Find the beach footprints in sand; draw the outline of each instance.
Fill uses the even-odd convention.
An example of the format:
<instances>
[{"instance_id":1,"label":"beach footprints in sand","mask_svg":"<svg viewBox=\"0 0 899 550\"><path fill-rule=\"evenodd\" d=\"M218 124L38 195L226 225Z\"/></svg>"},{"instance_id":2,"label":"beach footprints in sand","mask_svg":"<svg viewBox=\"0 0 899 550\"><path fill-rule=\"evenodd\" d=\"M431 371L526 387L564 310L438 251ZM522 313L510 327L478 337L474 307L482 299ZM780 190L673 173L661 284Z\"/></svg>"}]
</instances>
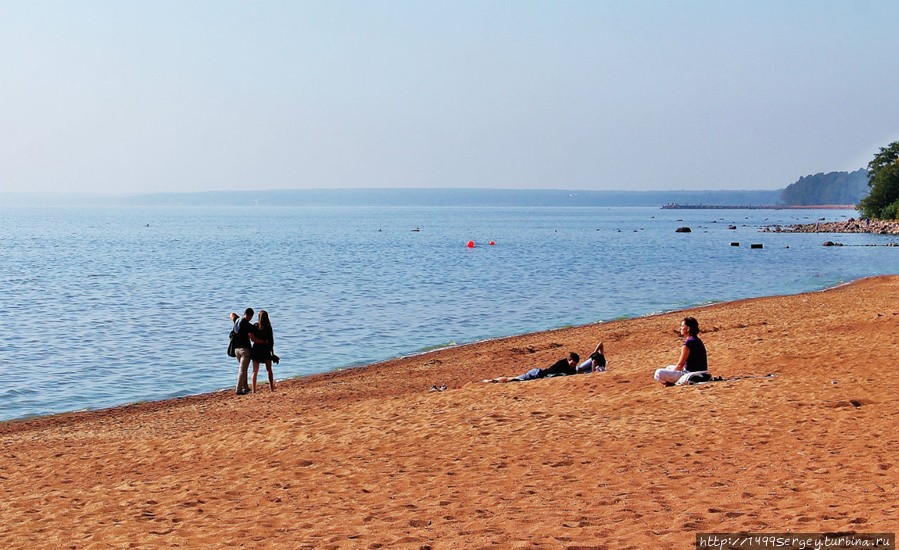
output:
<instances>
[{"instance_id":1,"label":"beach footprints in sand","mask_svg":"<svg viewBox=\"0 0 899 550\"><path fill-rule=\"evenodd\" d=\"M550 350L560 348L564 345L554 342L545 345L539 346L514 347L509 349L512 354L519 355L533 354L542 351Z\"/></svg>"},{"instance_id":2,"label":"beach footprints in sand","mask_svg":"<svg viewBox=\"0 0 899 550\"><path fill-rule=\"evenodd\" d=\"M828 403L824 406L835 409L844 409L842 408L851 409L861 409L861 407L872 404L873 402L867 399L851 399L847 400L842 400L834 402Z\"/></svg>"},{"instance_id":3,"label":"beach footprints in sand","mask_svg":"<svg viewBox=\"0 0 899 550\"><path fill-rule=\"evenodd\" d=\"M745 512L734 510L728 510L716 508L709 508L708 511L711 514L720 514L727 518L737 518L745 515Z\"/></svg>"}]
</instances>

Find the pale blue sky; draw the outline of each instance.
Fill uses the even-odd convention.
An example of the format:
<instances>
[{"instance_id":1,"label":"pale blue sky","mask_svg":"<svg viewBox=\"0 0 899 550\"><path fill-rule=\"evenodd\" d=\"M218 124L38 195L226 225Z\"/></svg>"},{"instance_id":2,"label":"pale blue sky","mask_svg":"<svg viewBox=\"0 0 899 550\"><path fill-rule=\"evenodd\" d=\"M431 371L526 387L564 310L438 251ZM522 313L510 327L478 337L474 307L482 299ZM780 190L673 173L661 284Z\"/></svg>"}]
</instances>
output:
<instances>
[{"instance_id":1,"label":"pale blue sky","mask_svg":"<svg viewBox=\"0 0 899 550\"><path fill-rule=\"evenodd\" d=\"M896 26L899 2L874 0L810 1L463 1L82 1L0 0L0 191L134 193L244 189L380 187L454 187L552 189L777 189L811 173L860 169L881 147L899 138L899 116Z\"/></svg>"}]
</instances>

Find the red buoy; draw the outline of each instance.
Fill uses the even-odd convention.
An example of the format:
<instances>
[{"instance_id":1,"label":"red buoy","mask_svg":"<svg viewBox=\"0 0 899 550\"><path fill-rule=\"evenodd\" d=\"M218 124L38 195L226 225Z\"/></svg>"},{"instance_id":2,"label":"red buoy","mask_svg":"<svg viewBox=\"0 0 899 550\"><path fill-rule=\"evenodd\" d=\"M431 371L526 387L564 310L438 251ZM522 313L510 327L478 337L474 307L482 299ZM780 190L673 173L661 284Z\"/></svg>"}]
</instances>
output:
<instances>
[{"instance_id":1,"label":"red buoy","mask_svg":"<svg viewBox=\"0 0 899 550\"><path fill-rule=\"evenodd\" d=\"M467 246L469 248L473 248L475 245L474 241L468 241Z\"/></svg>"},{"instance_id":2,"label":"red buoy","mask_svg":"<svg viewBox=\"0 0 899 550\"><path fill-rule=\"evenodd\" d=\"M489 244L490 245L492 246L496 244L495 243L494 241L490 241Z\"/></svg>"}]
</instances>

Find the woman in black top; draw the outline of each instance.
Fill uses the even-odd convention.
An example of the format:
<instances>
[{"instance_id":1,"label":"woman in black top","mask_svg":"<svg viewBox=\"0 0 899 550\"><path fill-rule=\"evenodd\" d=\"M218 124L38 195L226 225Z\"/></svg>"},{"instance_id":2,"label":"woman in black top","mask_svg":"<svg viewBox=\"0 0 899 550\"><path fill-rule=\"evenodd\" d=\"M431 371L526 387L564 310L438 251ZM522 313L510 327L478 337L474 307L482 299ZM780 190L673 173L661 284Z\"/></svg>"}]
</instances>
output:
<instances>
[{"instance_id":1,"label":"woman in black top","mask_svg":"<svg viewBox=\"0 0 899 550\"><path fill-rule=\"evenodd\" d=\"M253 394L257 392L257 379L260 363L264 363L266 367L271 391L275 391L275 386L273 374L272 363L274 337L272 328L267 311L261 309L258 314L258 322L255 324L256 328L256 336L258 340L252 347L251 357L253 362L252 387Z\"/></svg>"},{"instance_id":2,"label":"woman in black top","mask_svg":"<svg viewBox=\"0 0 899 550\"><path fill-rule=\"evenodd\" d=\"M698 336L700 332L698 322L695 318L689 316L684 318L679 331L686 339L683 343L680 357L676 365L671 365L663 369L657 369L655 373L654 378L665 386L675 385L686 373L703 373L697 380L705 381L711 378L708 372L707 352L705 346Z\"/></svg>"}]
</instances>

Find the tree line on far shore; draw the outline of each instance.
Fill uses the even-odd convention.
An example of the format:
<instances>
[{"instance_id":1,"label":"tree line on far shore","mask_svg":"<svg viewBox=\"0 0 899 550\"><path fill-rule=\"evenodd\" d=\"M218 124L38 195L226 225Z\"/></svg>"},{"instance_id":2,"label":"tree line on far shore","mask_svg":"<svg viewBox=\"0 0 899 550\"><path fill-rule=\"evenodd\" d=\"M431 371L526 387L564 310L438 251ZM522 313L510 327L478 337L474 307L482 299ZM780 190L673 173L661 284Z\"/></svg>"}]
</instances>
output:
<instances>
[{"instance_id":1,"label":"tree line on far shore","mask_svg":"<svg viewBox=\"0 0 899 550\"><path fill-rule=\"evenodd\" d=\"M852 172L831 172L826 174L822 173L802 177L797 181L784 189L781 194L781 203L790 206L835 205L855 205L867 194L868 180L867 172L864 167Z\"/></svg>"},{"instance_id":2,"label":"tree line on far shore","mask_svg":"<svg viewBox=\"0 0 899 550\"><path fill-rule=\"evenodd\" d=\"M851 172L839 172L821 173L802 177L796 182L785 188L781 194L781 204L791 206L836 205L845 205L854 204L863 217L872 219L891 220L899 220L899 140L881 148L867 167Z\"/></svg>"}]
</instances>

